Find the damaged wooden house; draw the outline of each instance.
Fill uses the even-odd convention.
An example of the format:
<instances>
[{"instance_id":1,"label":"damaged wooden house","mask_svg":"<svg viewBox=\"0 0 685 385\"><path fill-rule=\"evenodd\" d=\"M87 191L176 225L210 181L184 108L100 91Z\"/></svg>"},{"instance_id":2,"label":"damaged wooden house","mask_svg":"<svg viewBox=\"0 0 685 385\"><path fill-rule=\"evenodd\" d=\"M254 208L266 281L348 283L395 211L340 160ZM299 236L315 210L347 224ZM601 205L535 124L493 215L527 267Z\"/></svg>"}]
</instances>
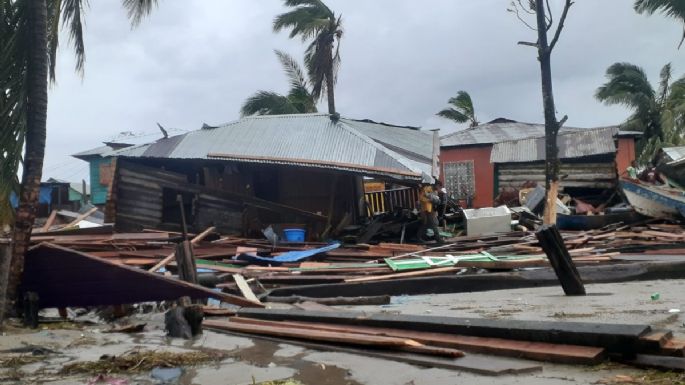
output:
<instances>
[{"instance_id":1,"label":"damaged wooden house","mask_svg":"<svg viewBox=\"0 0 685 385\"><path fill-rule=\"evenodd\" d=\"M478 126L446 135L441 138L441 160L444 183L452 198L461 202L464 207L479 208L508 203L506 196L517 196L518 190L544 182L545 168L544 125L518 122L501 118ZM562 127L558 137L559 157L561 161L560 180L561 190L574 196L593 194L616 188L618 175L622 174L635 158L635 140L641 136L640 132L624 131L615 126L586 128Z\"/></svg>"},{"instance_id":2,"label":"damaged wooden house","mask_svg":"<svg viewBox=\"0 0 685 385\"><path fill-rule=\"evenodd\" d=\"M181 205L189 231L199 232L210 226L225 234L257 235L270 224L276 228L305 228L308 240L315 240L344 227L358 223L369 215L364 188L364 178L385 181L390 185L403 187L393 189L393 193L384 195L388 207L415 207L416 196L412 193L421 180L422 173L438 176L439 139L437 132L322 114L300 114L248 117L220 126L204 125L202 129L140 145L110 145L74 155L91 163L91 181L94 198L101 187L106 189L106 222L112 222L118 231L139 231L145 228L180 230L182 222Z\"/></svg>"}]
</instances>

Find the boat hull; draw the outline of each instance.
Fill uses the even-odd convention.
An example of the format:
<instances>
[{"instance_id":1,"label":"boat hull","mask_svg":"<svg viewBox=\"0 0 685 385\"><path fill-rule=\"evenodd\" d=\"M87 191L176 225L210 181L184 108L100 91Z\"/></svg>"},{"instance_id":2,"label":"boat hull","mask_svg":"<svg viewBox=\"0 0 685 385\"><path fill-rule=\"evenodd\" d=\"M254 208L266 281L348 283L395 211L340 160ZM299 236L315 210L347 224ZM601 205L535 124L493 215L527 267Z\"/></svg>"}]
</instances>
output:
<instances>
[{"instance_id":1,"label":"boat hull","mask_svg":"<svg viewBox=\"0 0 685 385\"><path fill-rule=\"evenodd\" d=\"M599 229L608 225L616 223L631 224L642 220L644 217L634 211L628 211L630 212L599 215L571 215L557 214L557 227L562 230L586 230Z\"/></svg>"},{"instance_id":2,"label":"boat hull","mask_svg":"<svg viewBox=\"0 0 685 385\"><path fill-rule=\"evenodd\" d=\"M648 185L643 183L624 180L620 180L622 190L627 200L635 209L639 213L646 216L658 218L674 218L685 215L685 197L682 196L682 191L679 196L675 190L662 188L658 186Z\"/></svg>"}]
</instances>

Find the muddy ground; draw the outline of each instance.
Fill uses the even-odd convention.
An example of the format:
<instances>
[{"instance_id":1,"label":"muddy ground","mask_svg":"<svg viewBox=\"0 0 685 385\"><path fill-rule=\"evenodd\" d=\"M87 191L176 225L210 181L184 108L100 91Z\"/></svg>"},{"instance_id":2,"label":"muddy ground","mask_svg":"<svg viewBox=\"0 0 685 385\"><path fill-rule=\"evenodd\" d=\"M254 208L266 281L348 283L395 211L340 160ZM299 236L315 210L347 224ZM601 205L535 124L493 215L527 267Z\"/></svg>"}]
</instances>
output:
<instances>
[{"instance_id":1,"label":"muddy ground","mask_svg":"<svg viewBox=\"0 0 685 385\"><path fill-rule=\"evenodd\" d=\"M59 373L65 364L81 361L97 360L105 354L114 356L137 350L186 352L191 351L209 351L226 353L223 360L192 367L183 367L180 376L164 381L153 377L151 370L133 374L110 374L111 379L133 384L233 385L258 383L266 381L293 378L307 385L373 384L382 385L428 384L432 385L453 384L580 384L609 383L613 380L638 379L645 375L644 371L611 363L592 367L542 364L543 370L536 373L491 377L450 370L423 368L397 362L345 353L307 349L296 345L228 335L208 331L191 341L166 338L163 328L163 315L159 313L135 315L130 321L147 322L146 331L136 334L104 333L111 325L44 324L39 331L8 327L0 338L0 351L25 347L40 347L49 349L30 363L0 368L0 384L94 384L95 374L64 375ZM678 337L685 337L685 318L680 310L685 310L685 281L675 280L587 285L589 295L585 297L565 297L558 287L407 297L395 297L392 304L379 307L347 307L360 310L509 319L584 321L615 323L644 323L673 330ZM660 299L651 299L657 292Z\"/></svg>"}]
</instances>

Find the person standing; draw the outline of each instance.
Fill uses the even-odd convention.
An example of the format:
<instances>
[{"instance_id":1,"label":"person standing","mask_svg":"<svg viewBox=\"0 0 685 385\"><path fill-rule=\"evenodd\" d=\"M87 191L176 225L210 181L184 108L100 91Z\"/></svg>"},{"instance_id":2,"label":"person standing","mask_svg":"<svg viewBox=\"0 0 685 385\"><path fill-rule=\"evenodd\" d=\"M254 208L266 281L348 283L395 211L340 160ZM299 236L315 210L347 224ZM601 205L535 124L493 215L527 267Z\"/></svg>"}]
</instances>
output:
<instances>
[{"instance_id":1,"label":"person standing","mask_svg":"<svg viewBox=\"0 0 685 385\"><path fill-rule=\"evenodd\" d=\"M637 172L638 165L636 160L632 160L630 165L626 170L629 179L636 180L638 179L638 170Z\"/></svg>"},{"instance_id":2,"label":"person standing","mask_svg":"<svg viewBox=\"0 0 685 385\"><path fill-rule=\"evenodd\" d=\"M418 240L424 242L425 240L426 231L429 227L433 231L435 240L441 245L443 241L438 228L438 217L435 209L440 200L429 182L423 181L419 196L421 224L417 233Z\"/></svg>"}]
</instances>

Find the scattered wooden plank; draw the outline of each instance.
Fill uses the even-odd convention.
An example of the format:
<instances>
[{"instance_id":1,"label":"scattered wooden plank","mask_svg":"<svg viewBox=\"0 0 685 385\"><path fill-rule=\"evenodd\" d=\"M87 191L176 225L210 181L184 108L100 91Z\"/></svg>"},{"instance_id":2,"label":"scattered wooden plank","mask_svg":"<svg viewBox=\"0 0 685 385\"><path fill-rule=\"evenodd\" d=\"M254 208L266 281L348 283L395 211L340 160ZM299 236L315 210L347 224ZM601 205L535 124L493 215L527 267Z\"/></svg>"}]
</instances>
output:
<instances>
[{"instance_id":1,"label":"scattered wooden plank","mask_svg":"<svg viewBox=\"0 0 685 385\"><path fill-rule=\"evenodd\" d=\"M53 209L50 214L44 225L40 230L40 232L47 232L50 228L54 222L56 218L58 210L54 209Z\"/></svg>"},{"instance_id":2,"label":"scattered wooden plank","mask_svg":"<svg viewBox=\"0 0 685 385\"><path fill-rule=\"evenodd\" d=\"M75 218L73 221L62 227L65 228L69 228L73 226L74 226L94 213L98 210L97 207L94 207L89 210Z\"/></svg>"},{"instance_id":3,"label":"scattered wooden plank","mask_svg":"<svg viewBox=\"0 0 685 385\"><path fill-rule=\"evenodd\" d=\"M431 356L400 351L386 352L382 350L320 343L310 341L286 339L269 336L230 332L231 334L248 338L255 338L280 343L294 344L308 348L328 352L333 351L406 363L422 367L447 369L492 376L520 374L538 372L542 370L542 366L530 361L474 354L469 354L459 358ZM221 330L215 329L219 332L227 332Z\"/></svg>"},{"instance_id":4,"label":"scattered wooden plank","mask_svg":"<svg viewBox=\"0 0 685 385\"><path fill-rule=\"evenodd\" d=\"M679 372L685 371L685 358L679 357L673 357L653 355L638 354L635 359L626 361L627 364L643 368L651 368L670 371Z\"/></svg>"},{"instance_id":5,"label":"scattered wooden plank","mask_svg":"<svg viewBox=\"0 0 685 385\"><path fill-rule=\"evenodd\" d=\"M318 312L314 311L302 312L294 310L276 309L240 309L237 316L243 317L279 321L317 322L361 326L390 328L438 333L444 333L482 337L523 340L527 341L602 347L611 352L622 352L627 354L636 349L639 338L651 330L648 325L624 324L609 324L584 322L536 321L508 320L399 314L375 313L365 313L353 311Z\"/></svg>"},{"instance_id":6,"label":"scattered wooden plank","mask_svg":"<svg viewBox=\"0 0 685 385\"><path fill-rule=\"evenodd\" d=\"M313 302L329 306L342 305L380 305L389 304L391 301L391 296L387 295L380 296L348 297L336 297L322 298L297 296L283 297L266 297L266 302L287 303L309 302Z\"/></svg>"},{"instance_id":7,"label":"scattered wooden plank","mask_svg":"<svg viewBox=\"0 0 685 385\"><path fill-rule=\"evenodd\" d=\"M256 302L261 302L256 296L243 276L239 274L233 274L232 276L240 291L245 298L251 301Z\"/></svg>"},{"instance_id":8,"label":"scattered wooden plank","mask_svg":"<svg viewBox=\"0 0 685 385\"><path fill-rule=\"evenodd\" d=\"M673 332L669 330L663 330L654 330L640 337L639 342L641 346L640 350L643 352L655 353L660 352L662 348L673 336Z\"/></svg>"},{"instance_id":9,"label":"scattered wooden plank","mask_svg":"<svg viewBox=\"0 0 685 385\"><path fill-rule=\"evenodd\" d=\"M461 267L446 267L442 268L436 268L417 271L408 272L391 274L383 275L349 279L345 280L346 283L361 282L365 282L387 280L399 278L420 277L425 276L429 276L433 275L455 273L464 269Z\"/></svg>"},{"instance_id":10,"label":"scattered wooden plank","mask_svg":"<svg viewBox=\"0 0 685 385\"><path fill-rule=\"evenodd\" d=\"M236 314L236 310L232 309L224 308L220 308L212 306L203 306L202 309L205 316L235 316Z\"/></svg>"},{"instance_id":11,"label":"scattered wooden plank","mask_svg":"<svg viewBox=\"0 0 685 385\"><path fill-rule=\"evenodd\" d=\"M666 354L666 355L683 357L685 349L685 340L677 339L669 339L662 345L661 350L661 354Z\"/></svg>"},{"instance_id":12,"label":"scattered wooden plank","mask_svg":"<svg viewBox=\"0 0 685 385\"><path fill-rule=\"evenodd\" d=\"M234 331L251 334L257 334L317 341L332 342L353 345L370 346L395 350L401 350L424 354L452 357L460 357L465 354L457 349L438 348L424 345L410 339L380 336L374 336L363 334L355 333L333 332L318 330L297 329L288 327L284 327L243 324L231 322L215 320L205 320L202 326L230 331Z\"/></svg>"},{"instance_id":13,"label":"scattered wooden plank","mask_svg":"<svg viewBox=\"0 0 685 385\"><path fill-rule=\"evenodd\" d=\"M232 317L231 322L245 323L257 325L290 327L337 332L349 332L411 339L427 345L432 345L464 350L468 352L492 354L513 357L517 357L549 362L572 364L584 364L591 365L600 363L606 354L603 348L561 344L551 344L539 342L518 341L506 339L475 337L442 333L420 332L399 329L351 326L304 322L284 322L268 321L237 317Z\"/></svg>"},{"instance_id":14,"label":"scattered wooden plank","mask_svg":"<svg viewBox=\"0 0 685 385\"><path fill-rule=\"evenodd\" d=\"M151 272L155 272L165 266L175 258L175 252L169 255L147 271ZM190 243L193 246L201 241L208 235L216 229L213 226L208 228L204 231L192 239Z\"/></svg>"},{"instance_id":15,"label":"scattered wooden plank","mask_svg":"<svg viewBox=\"0 0 685 385\"><path fill-rule=\"evenodd\" d=\"M294 307L302 310L309 311L335 312L336 310L335 308L322 304L316 302L308 301L303 301L305 302L297 303L293 304Z\"/></svg>"}]
</instances>

